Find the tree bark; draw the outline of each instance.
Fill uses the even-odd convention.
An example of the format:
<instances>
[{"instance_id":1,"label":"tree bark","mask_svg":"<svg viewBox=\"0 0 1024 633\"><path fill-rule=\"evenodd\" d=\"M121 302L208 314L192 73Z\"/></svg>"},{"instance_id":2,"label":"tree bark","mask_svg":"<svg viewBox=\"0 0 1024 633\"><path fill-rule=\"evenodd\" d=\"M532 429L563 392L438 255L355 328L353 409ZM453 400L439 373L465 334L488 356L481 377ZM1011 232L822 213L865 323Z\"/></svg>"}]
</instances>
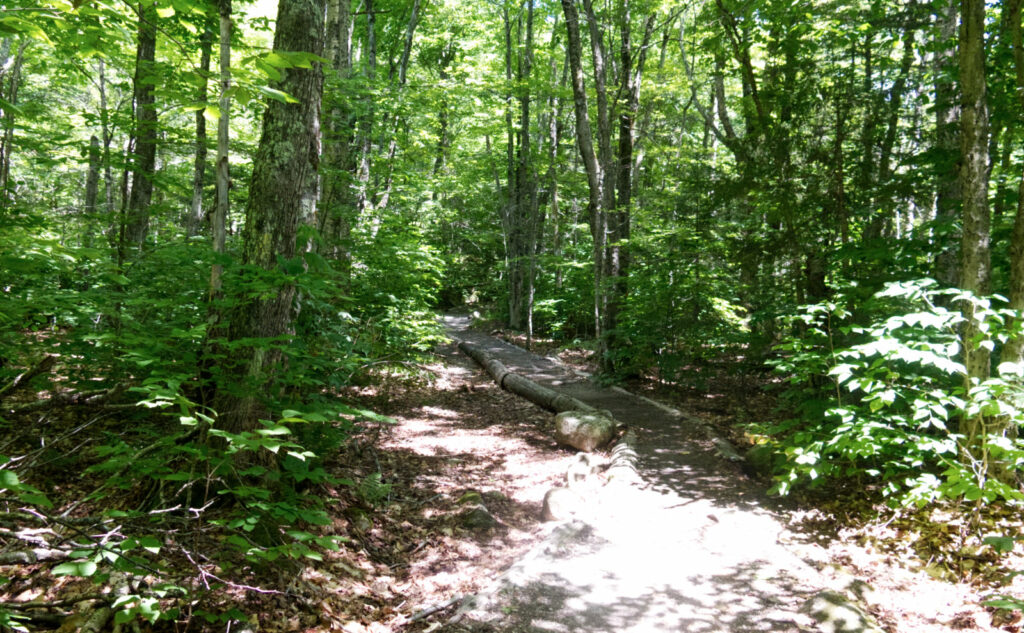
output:
<instances>
[{"instance_id":1,"label":"tree bark","mask_svg":"<svg viewBox=\"0 0 1024 633\"><path fill-rule=\"evenodd\" d=\"M371 166L371 153L373 145L373 129L375 125L375 99L371 96L364 102L365 112L360 123L358 144L360 155L359 165L357 173L358 190L357 197L357 213L364 215L372 210L372 200L368 195ZM367 42L365 74L372 88L376 81L377 59L376 32L376 12L374 8L374 0L366 0L364 6L366 16Z\"/></svg>"},{"instance_id":2,"label":"tree bark","mask_svg":"<svg viewBox=\"0 0 1024 633\"><path fill-rule=\"evenodd\" d=\"M125 216L125 242L141 247L146 239L149 227L149 208L152 196L155 165L157 133L157 113L154 94L156 35L156 4L141 1L138 5L138 35L136 65L133 82L135 122L131 189Z\"/></svg>"},{"instance_id":3,"label":"tree bark","mask_svg":"<svg viewBox=\"0 0 1024 633\"><path fill-rule=\"evenodd\" d=\"M104 196L105 210L109 218L114 208L114 185L110 152L110 148L113 138L113 133L110 128L109 113L107 106L105 64L101 57L97 65L100 106L101 131L103 144L102 155L104 183Z\"/></svg>"},{"instance_id":4,"label":"tree bark","mask_svg":"<svg viewBox=\"0 0 1024 633\"><path fill-rule=\"evenodd\" d=\"M328 11L328 58L332 63L335 78L339 86L325 124L324 152L322 173L323 189L320 210L320 230L327 245L326 255L336 261L343 280L349 278L351 267L349 241L353 224L356 218L356 206L352 186L356 178L358 148L355 144L355 118L349 106L348 83L353 71L350 51L352 29L351 0L331 0Z\"/></svg>"},{"instance_id":5,"label":"tree bark","mask_svg":"<svg viewBox=\"0 0 1024 633\"><path fill-rule=\"evenodd\" d=\"M1022 171L1018 184L1017 205L1010 246L1009 297L1010 309L1024 312L1024 171ZM1019 107L1024 109L1024 38L1022 32L1022 0L1009 0L1004 8L1006 29L1013 52L1017 101ZM1024 336L1011 336L1003 348L1000 360L1004 362L1019 363L1024 362Z\"/></svg>"},{"instance_id":6,"label":"tree bark","mask_svg":"<svg viewBox=\"0 0 1024 633\"><path fill-rule=\"evenodd\" d=\"M963 289L980 296L989 293L990 265L990 220L988 196L989 120L986 90L985 59L985 0L962 0L959 42L959 73L961 92L961 157L960 182L963 204L962 208L961 285ZM962 331L967 390L988 378L990 370L990 354L988 348L978 344L983 334L977 323L973 304L965 301L961 306L965 322ZM985 416L979 415L962 417L959 430L964 437L968 459L982 459L984 437L987 433Z\"/></svg>"},{"instance_id":7,"label":"tree bark","mask_svg":"<svg viewBox=\"0 0 1024 633\"><path fill-rule=\"evenodd\" d=\"M276 366L282 361L281 340L289 338L293 332L295 286L284 275L270 274L279 269L278 261L288 262L297 256L296 233L300 218L306 217L313 201L308 199L319 164L319 116L323 77L321 66L315 63L311 68L287 68L275 87L294 97L298 104L269 100L263 119L263 130L253 165L243 233L243 266L240 283L246 286L253 283L262 290L255 298L251 292L244 293L228 316L230 339L238 344L231 363L222 374L214 407L220 415L219 427L235 433L254 428L268 403L260 397L277 393L274 385ZM274 50L306 52L322 57L324 49L324 17L326 0L299 2L280 0L274 43Z\"/></svg>"},{"instance_id":8,"label":"tree bark","mask_svg":"<svg viewBox=\"0 0 1024 633\"><path fill-rule=\"evenodd\" d=\"M600 339L602 335L601 310L601 290L603 286L604 252L606 225L603 204L604 195L603 188L604 177L601 165L594 150L582 64L582 47L579 29L579 17L574 0L561 0L565 19L567 35L567 49L574 100L576 139L587 178L588 188L588 204L587 209L593 241L594 269L594 318L595 336Z\"/></svg>"},{"instance_id":9,"label":"tree bark","mask_svg":"<svg viewBox=\"0 0 1024 633\"><path fill-rule=\"evenodd\" d=\"M535 404L553 412L574 411L595 412L596 409L571 396L567 396L514 373L480 346L463 341L458 346L461 351L469 356L484 368L492 377L499 386L526 399Z\"/></svg>"},{"instance_id":10,"label":"tree bark","mask_svg":"<svg viewBox=\"0 0 1024 633\"><path fill-rule=\"evenodd\" d=\"M219 86L220 90L217 144L217 160L215 168L216 202L212 220L213 251L219 255L224 255L226 243L226 221L230 208L229 195L230 183L229 132L231 100L229 92L231 85L230 56L230 43L232 28L231 14L232 10L231 0L218 0L219 18ZM220 263L214 263L211 272L210 290L212 299L220 298L223 268ZM214 319L219 322L219 316Z\"/></svg>"},{"instance_id":11,"label":"tree bark","mask_svg":"<svg viewBox=\"0 0 1024 633\"><path fill-rule=\"evenodd\" d=\"M15 120L15 114L12 109L0 110L0 154L0 211L6 210L13 201L13 196L10 190L10 170L13 147ZM6 90L0 81L1 96L12 105L16 106L18 102L18 93L21 81L21 71L24 60L24 55L30 41L26 38L21 41L8 73Z\"/></svg>"},{"instance_id":12,"label":"tree bark","mask_svg":"<svg viewBox=\"0 0 1024 633\"><path fill-rule=\"evenodd\" d=\"M96 212L101 162L100 139L93 134L90 138L90 143L88 153L88 168L85 189L83 211L88 217L90 221Z\"/></svg>"},{"instance_id":13,"label":"tree bark","mask_svg":"<svg viewBox=\"0 0 1024 633\"><path fill-rule=\"evenodd\" d=\"M198 234L204 217L203 202L203 192L205 177L207 153L208 153L205 108L208 97L208 78L210 73L213 33L210 29L205 29L199 42L201 51L199 70L201 82L197 90L197 101L202 107L195 112L196 135L194 165L193 170L193 194L188 217L186 223L186 234L191 237Z\"/></svg>"}]
</instances>

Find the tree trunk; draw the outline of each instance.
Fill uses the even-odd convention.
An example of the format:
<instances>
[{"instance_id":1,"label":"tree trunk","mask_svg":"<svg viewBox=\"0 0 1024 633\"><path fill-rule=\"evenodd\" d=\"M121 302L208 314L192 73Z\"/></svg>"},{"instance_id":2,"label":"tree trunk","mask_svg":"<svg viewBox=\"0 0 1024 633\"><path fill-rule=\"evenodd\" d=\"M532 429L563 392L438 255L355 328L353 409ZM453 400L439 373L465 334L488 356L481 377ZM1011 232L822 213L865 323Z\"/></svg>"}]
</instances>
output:
<instances>
[{"instance_id":1,"label":"tree trunk","mask_svg":"<svg viewBox=\"0 0 1024 633\"><path fill-rule=\"evenodd\" d=\"M365 214L372 210L372 200L368 198L368 193L371 165L371 158L373 130L375 123L375 100L371 94L365 102L365 112L359 127L359 142L360 159L357 175L358 188L357 201L357 213ZM367 19L366 25L367 31L366 77L373 90L376 79L377 53L374 0L366 0L364 6Z\"/></svg>"},{"instance_id":2,"label":"tree trunk","mask_svg":"<svg viewBox=\"0 0 1024 633\"><path fill-rule=\"evenodd\" d=\"M12 108L4 109L0 108L0 152L0 211L6 210L13 201L13 195L10 189L10 171L13 148L15 113ZM24 60L24 54L30 42L27 38L20 43L16 54L8 73L6 90L0 80L0 95L14 107L18 102L18 92L21 81L21 71Z\"/></svg>"},{"instance_id":3,"label":"tree trunk","mask_svg":"<svg viewBox=\"0 0 1024 633\"><path fill-rule=\"evenodd\" d=\"M596 220L597 229L600 233L601 254L595 257L595 268L601 267L599 284L595 275L597 318L600 322L598 338L598 356L600 369L604 372L612 370L611 341L609 337L614 335L617 317L616 291L618 262L613 257L616 253L617 245L614 226L615 222L617 165L612 148L612 123L607 91L608 63L604 34L597 21L592 0L582 0L590 37L595 96L597 107L597 129L598 159L601 177L600 204Z\"/></svg>"},{"instance_id":4,"label":"tree trunk","mask_svg":"<svg viewBox=\"0 0 1024 633\"><path fill-rule=\"evenodd\" d=\"M523 281L520 273L521 263L517 254L522 250L518 207L519 199L515 149L516 135L514 125L513 50L518 48L520 38L518 34L514 47L512 39L512 23L507 5L502 12L504 38L505 100L506 164L506 181L504 205L502 210L504 234L506 266L506 276L508 287L508 324L511 329L522 330L522 309Z\"/></svg>"},{"instance_id":5,"label":"tree trunk","mask_svg":"<svg viewBox=\"0 0 1024 633\"><path fill-rule=\"evenodd\" d=\"M231 13L232 9L231 0L218 0L219 16L219 86L220 90L217 147L217 160L215 168L216 190L216 203L212 220L213 250L219 255L224 254L226 242L226 221L229 211L230 166L229 159L229 132L231 100L229 93L231 85L230 58L230 44L232 28ZM221 263L215 263L212 268L210 285L211 299L219 298L221 291L221 280L223 269ZM220 318L212 314L214 320L219 322Z\"/></svg>"},{"instance_id":6,"label":"tree trunk","mask_svg":"<svg viewBox=\"0 0 1024 633\"><path fill-rule=\"evenodd\" d=\"M195 154L193 172L193 194L188 217L186 223L186 232L190 237L198 234L204 217L203 202L203 192L206 168L207 148L207 139L205 105L208 98L208 79L210 71L213 34L211 30L205 29L200 40L201 54L199 72L201 79L197 92L197 103L203 106L195 112L196 133Z\"/></svg>"},{"instance_id":7,"label":"tree trunk","mask_svg":"<svg viewBox=\"0 0 1024 633\"><path fill-rule=\"evenodd\" d=\"M356 203L352 193L352 186L356 176L358 147L354 146L356 121L347 100L349 87L346 82L351 78L352 64L350 52L352 31L351 0L331 0L328 12L328 57L331 61L339 87L325 125L323 168L323 193L320 209L320 230L327 245L326 255L336 260L343 279L348 279L351 271L350 242L351 229L356 218Z\"/></svg>"},{"instance_id":8,"label":"tree trunk","mask_svg":"<svg viewBox=\"0 0 1024 633\"><path fill-rule=\"evenodd\" d=\"M105 210L109 220L114 207L114 185L110 152L110 148L113 138L113 133L110 128L106 94L106 79L104 62L101 58L98 62L98 81L100 104L101 131L103 144L102 155L104 183L104 196Z\"/></svg>"},{"instance_id":9,"label":"tree trunk","mask_svg":"<svg viewBox=\"0 0 1024 633\"><path fill-rule=\"evenodd\" d=\"M961 91L961 157L960 184L963 201L962 214L963 232L961 254L961 288L980 296L989 293L990 267L990 219L988 197L989 122L986 89L984 36L985 32L985 0L961 0L962 13L959 41L959 72ZM990 377L990 354L988 348L977 344L983 334L976 321L974 306L969 302L963 302L962 311L965 321L962 332L967 389ZM987 418L979 414L961 419L960 431L964 438L967 459L984 460L984 438L987 433Z\"/></svg>"},{"instance_id":10,"label":"tree trunk","mask_svg":"<svg viewBox=\"0 0 1024 633\"><path fill-rule=\"evenodd\" d=\"M261 396L274 395L275 366L281 362L280 339L291 337L294 312L295 285L266 272L278 271L278 261L288 262L297 256L296 233L300 218L306 217L313 201L308 198L317 174L319 159L319 116L323 76L320 64L315 64L310 68L287 68L275 86L299 101L292 104L269 99L263 119L263 130L254 160L243 234L243 285L256 284L260 293L243 293L228 317L230 339L240 345L232 354L234 360L223 372L215 403L220 419L219 427L234 432L255 428L258 418L265 416L266 402ZM322 57L324 46L324 16L326 0L299 1L279 0L274 50L306 52Z\"/></svg>"},{"instance_id":11,"label":"tree trunk","mask_svg":"<svg viewBox=\"0 0 1024 633\"><path fill-rule=\"evenodd\" d=\"M588 205L587 209L593 241L594 267L594 315L595 335L600 339L602 335L601 304L602 276L604 268L606 221L603 205L604 194L603 189L604 175L594 150L582 64L582 47L579 29L579 19L574 0L561 0L566 23L567 39L567 51L569 59L571 82L573 89L577 144L586 173L588 186Z\"/></svg>"},{"instance_id":12,"label":"tree trunk","mask_svg":"<svg viewBox=\"0 0 1024 633\"><path fill-rule=\"evenodd\" d=\"M532 326L531 301L537 237L537 206L536 176L533 164L530 125L531 94L529 85L533 62L533 26L534 0L528 0L527 9L525 43L523 38L521 17L517 19L515 49L520 51L516 61L516 83L518 87L519 123L518 130L512 127L513 113L511 101L507 104L506 123L508 139L509 179L508 232L507 242L509 309L509 326L517 330L526 330L528 347L532 342ZM510 25L506 23L506 75L511 80L511 58L513 48ZM509 80L509 96L511 97L512 84Z\"/></svg>"},{"instance_id":13,"label":"tree trunk","mask_svg":"<svg viewBox=\"0 0 1024 633\"><path fill-rule=\"evenodd\" d=\"M90 138L90 144L88 154L88 168L85 189L83 211L91 221L96 212L97 205L98 191L101 164L100 139L93 134Z\"/></svg>"},{"instance_id":14,"label":"tree trunk","mask_svg":"<svg viewBox=\"0 0 1024 633\"><path fill-rule=\"evenodd\" d=\"M138 6L138 37L135 73L133 80L135 123L131 190L125 217L125 243L132 243L139 247L145 243L149 227L149 206L152 198L156 151L157 129L157 113L154 94L156 35L156 7L154 3L140 2Z\"/></svg>"},{"instance_id":15,"label":"tree trunk","mask_svg":"<svg viewBox=\"0 0 1024 633\"><path fill-rule=\"evenodd\" d=\"M1010 309L1024 312L1024 170L1018 184L1017 206L1010 246L1009 297ZM1016 93L1018 97L1018 106L1024 110L1024 38L1022 32L1022 0L1008 0L1005 10L1005 22L1013 52ZM1019 363L1024 362L1024 336L1012 336L1004 346L1000 360L1004 362Z\"/></svg>"}]
</instances>

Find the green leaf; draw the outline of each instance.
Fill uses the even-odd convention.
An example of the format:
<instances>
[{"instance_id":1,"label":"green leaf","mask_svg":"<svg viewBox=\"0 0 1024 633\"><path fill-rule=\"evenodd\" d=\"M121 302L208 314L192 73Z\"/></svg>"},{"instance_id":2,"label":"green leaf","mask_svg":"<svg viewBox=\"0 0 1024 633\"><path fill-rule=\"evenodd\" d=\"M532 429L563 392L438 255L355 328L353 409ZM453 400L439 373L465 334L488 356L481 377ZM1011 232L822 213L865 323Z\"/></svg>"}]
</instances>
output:
<instances>
[{"instance_id":1,"label":"green leaf","mask_svg":"<svg viewBox=\"0 0 1024 633\"><path fill-rule=\"evenodd\" d=\"M271 52L263 57L263 60L270 65L277 68L290 68L295 65L277 52Z\"/></svg>"},{"instance_id":2,"label":"green leaf","mask_svg":"<svg viewBox=\"0 0 1024 633\"><path fill-rule=\"evenodd\" d=\"M164 18L169 18L175 15L175 9L169 6L167 7L157 7L156 11L159 17Z\"/></svg>"},{"instance_id":3,"label":"green leaf","mask_svg":"<svg viewBox=\"0 0 1024 633\"><path fill-rule=\"evenodd\" d=\"M270 79L274 81L280 81L284 75L279 70L261 59L257 59L254 63L258 69L259 69Z\"/></svg>"},{"instance_id":4,"label":"green leaf","mask_svg":"<svg viewBox=\"0 0 1024 633\"><path fill-rule=\"evenodd\" d=\"M28 504L35 505L46 508L54 508L53 503L47 498L45 494L34 492L30 493L23 493L19 495L19 499Z\"/></svg>"},{"instance_id":5,"label":"green leaf","mask_svg":"<svg viewBox=\"0 0 1024 633\"><path fill-rule=\"evenodd\" d=\"M279 436L291 433L290 429L282 425L278 425L269 428L259 429L255 430L257 434L265 436Z\"/></svg>"},{"instance_id":6,"label":"green leaf","mask_svg":"<svg viewBox=\"0 0 1024 633\"><path fill-rule=\"evenodd\" d=\"M4 17L0 19L0 33L18 34L19 33L24 34L32 38L46 43L52 45L53 43L44 31L37 25L32 22L15 17Z\"/></svg>"},{"instance_id":7,"label":"green leaf","mask_svg":"<svg viewBox=\"0 0 1024 633\"><path fill-rule=\"evenodd\" d=\"M294 104L299 103L299 100L284 92L267 86L257 86L257 90L269 98L284 103Z\"/></svg>"},{"instance_id":8,"label":"green leaf","mask_svg":"<svg viewBox=\"0 0 1024 633\"><path fill-rule=\"evenodd\" d=\"M20 481L16 474L9 470L0 470L0 490L4 489L13 490L20 488Z\"/></svg>"},{"instance_id":9,"label":"green leaf","mask_svg":"<svg viewBox=\"0 0 1024 633\"><path fill-rule=\"evenodd\" d=\"M71 576L88 577L93 575L97 569L97 565L91 561L77 561L73 562L67 562L56 566L52 571L53 575L58 576Z\"/></svg>"},{"instance_id":10,"label":"green leaf","mask_svg":"<svg viewBox=\"0 0 1024 633\"><path fill-rule=\"evenodd\" d=\"M1011 537L999 536L992 536L984 538L983 542L991 546L999 553L1007 553L1013 550L1015 543L1015 539Z\"/></svg>"},{"instance_id":11,"label":"green leaf","mask_svg":"<svg viewBox=\"0 0 1024 633\"><path fill-rule=\"evenodd\" d=\"M979 499L983 496L984 491L980 487L976 486L972 486L965 491L963 496L966 501L975 501Z\"/></svg>"},{"instance_id":12,"label":"green leaf","mask_svg":"<svg viewBox=\"0 0 1024 633\"><path fill-rule=\"evenodd\" d=\"M1024 600L1006 596L992 599L982 602L983 605L999 609L1014 610L1024 610Z\"/></svg>"}]
</instances>

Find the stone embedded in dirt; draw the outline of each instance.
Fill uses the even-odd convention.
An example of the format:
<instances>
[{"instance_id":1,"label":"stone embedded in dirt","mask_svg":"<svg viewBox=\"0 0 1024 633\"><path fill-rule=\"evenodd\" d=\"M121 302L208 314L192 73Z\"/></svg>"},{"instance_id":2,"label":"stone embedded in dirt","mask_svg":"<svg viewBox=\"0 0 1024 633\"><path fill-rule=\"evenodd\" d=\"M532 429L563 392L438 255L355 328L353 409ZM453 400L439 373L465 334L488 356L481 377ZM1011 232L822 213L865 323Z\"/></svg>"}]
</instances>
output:
<instances>
[{"instance_id":1,"label":"stone embedded in dirt","mask_svg":"<svg viewBox=\"0 0 1024 633\"><path fill-rule=\"evenodd\" d=\"M497 519L481 504L477 504L460 513L459 518L461 525L466 528L472 530L487 530L496 527L498 523Z\"/></svg>"},{"instance_id":2,"label":"stone embedded in dirt","mask_svg":"<svg viewBox=\"0 0 1024 633\"><path fill-rule=\"evenodd\" d=\"M808 599L801 608L801 611L809 615L817 621L823 633L883 633L882 629L878 627L862 608L845 596L835 591L823 591Z\"/></svg>"},{"instance_id":3,"label":"stone embedded in dirt","mask_svg":"<svg viewBox=\"0 0 1024 633\"><path fill-rule=\"evenodd\" d=\"M603 415L570 411L556 414L554 438L560 443L585 452L590 452L608 443L612 438L616 429L616 421Z\"/></svg>"},{"instance_id":4,"label":"stone embedded in dirt","mask_svg":"<svg viewBox=\"0 0 1024 633\"><path fill-rule=\"evenodd\" d=\"M585 499L578 493L568 488L555 487L546 493L543 501L542 516L543 521L559 521L569 519L581 513L585 505Z\"/></svg>"}]
</instances>

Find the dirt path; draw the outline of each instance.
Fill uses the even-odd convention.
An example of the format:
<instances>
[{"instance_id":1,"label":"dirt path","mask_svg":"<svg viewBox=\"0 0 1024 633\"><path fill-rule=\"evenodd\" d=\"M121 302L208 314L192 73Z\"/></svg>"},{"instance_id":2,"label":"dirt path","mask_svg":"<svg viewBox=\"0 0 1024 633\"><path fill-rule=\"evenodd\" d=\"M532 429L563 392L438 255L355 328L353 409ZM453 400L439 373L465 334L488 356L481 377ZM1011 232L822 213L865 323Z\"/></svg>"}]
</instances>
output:
<instances>
[{"instance_id":1,"label":"dirt path","mask_svg":"<svg viewBox=\"0 0 1024 633\"><path fill-rule=\"evenodd\" d=\"M350 633L604 631L662 632L825 631L799 610L804 601L824 588L842 591L864 580L874 588L863 601L887 633L951 633L964 630L996 631L971 586L937 581L888 546L903 537L891 525L883 547L816 508L782 506L718 454L699 421L638 397L599 388L554 359L543 358L469 329L467 319L448 319L451 335L484 347L513 370L612 412L635 431L642 486L606 486L589 500L580 521L541 524L541 502L547 489L564 484L566 468L577 459L574 452L554 444L552 415L499 387L452 343L439 348L437 361L424 368L429 379L372 385L349 394L361 405L393 417L399 424L366 427L338 456L330 471L338 478L359 482L381 472L385 497L371 505L351 488L337 491L338 531L351 539L329 569L320 569L331 608L320 609L320 626ZM482 528L465 524L466 500L475 494L497 520L496 526Z\"/></svg>"},{"instance_id":2,"label":"dirt path","mask_svg":"<svg viewBox=\"0 0 1024 633\"><path fill-rule=\"evenodd\" d=\"M602 491L591 500L585 524L561 526L546 542L514 566L471 615L502 631L691 631L696 632L799 631L811 626L811 619L799 613L799 606L811 595L832 583L806 561L824 563L827 553L788 531L759 488L719 455L702 430L686 418L631 394L599 387L560 364L468 329L468 319L448 316L446 323L452 336L482 346L516 372L608 411L636 432L642 487Z\"/></svg>"}]
</instances>

